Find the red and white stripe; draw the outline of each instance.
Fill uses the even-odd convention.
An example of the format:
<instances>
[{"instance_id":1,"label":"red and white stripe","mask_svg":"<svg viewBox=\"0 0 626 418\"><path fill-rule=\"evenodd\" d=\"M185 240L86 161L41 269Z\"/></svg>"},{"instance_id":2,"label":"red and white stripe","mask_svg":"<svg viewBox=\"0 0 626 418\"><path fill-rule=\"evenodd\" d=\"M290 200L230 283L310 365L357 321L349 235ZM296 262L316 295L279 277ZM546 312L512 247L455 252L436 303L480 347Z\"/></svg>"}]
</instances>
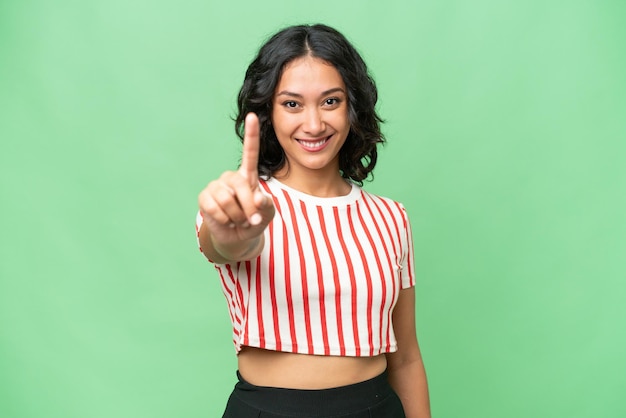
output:
<instances>
[{"instance_id":1,"label":"red and white stripe","mask_svg":"<svg viewBox=\"0 0 626 418\"><path fill-rule=\"evenodd\" d=\"M261 182L262 189L273 197L277 213L265 232L265 248L256 260L227 264L216 264L233 326L233 339L237 352L245 345L272 350L321 355L370 356L398 350L391 322L392 312L400 289L415 285L411 231L406 212L400 203L365 192L354 184L350 195L333 198L318 198L293 190L273 179Z\"/></svg>"}]
</instances>

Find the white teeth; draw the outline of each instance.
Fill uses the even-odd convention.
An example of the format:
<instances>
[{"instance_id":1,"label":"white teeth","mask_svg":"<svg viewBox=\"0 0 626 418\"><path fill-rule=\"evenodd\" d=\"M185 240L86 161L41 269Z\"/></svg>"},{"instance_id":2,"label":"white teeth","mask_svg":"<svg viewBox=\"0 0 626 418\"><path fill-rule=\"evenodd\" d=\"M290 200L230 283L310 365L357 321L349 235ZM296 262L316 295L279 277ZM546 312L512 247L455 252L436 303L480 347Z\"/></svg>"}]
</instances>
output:
<instances>
[{"instance_id":1,"label":"white teeth","mask_svg":"<svg viewBox=\"0 0 626 418\"><path fill-rule=\"evenodd\" d=\"M306 148L313 149L317 148L324 144L327 140L327 138L315 142L305 141L299 141L301 145L302 145Z\"/></svg>"}]
</instances>

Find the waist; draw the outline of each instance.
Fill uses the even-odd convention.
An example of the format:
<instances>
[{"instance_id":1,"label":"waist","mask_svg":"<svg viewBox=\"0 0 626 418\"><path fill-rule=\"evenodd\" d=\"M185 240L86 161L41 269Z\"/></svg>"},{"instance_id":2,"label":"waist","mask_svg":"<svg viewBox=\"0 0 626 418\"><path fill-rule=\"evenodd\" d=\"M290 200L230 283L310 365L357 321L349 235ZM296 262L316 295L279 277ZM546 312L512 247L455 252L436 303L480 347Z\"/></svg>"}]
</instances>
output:
<instances>
[{"instance_id":1,"label":"waist","mask_svg":"<svg viewBox=\"0 0 626 418\"><path fill-rule=\"evenodd\" d=\"M387 362L384 354L371 357L350 357L310 355L267 350L250 347L244 347L238 356L238 364L239 372L246 381L257 386L296 389L324 389L350 385L368 380L380 375L386 370Z\"/></svg>"},{"instance_id":2,"label":"waist","mask_svg":"<svg viewBox=\"0 0 626 418\"><path fill-rule=\"evenodd\" d=\"M387 372L383 370L381 374L365 381L349 385L326 389L304 390L257 386L246 381L239 372L237 373L238 381L232 394L237 399L254 408L282 416L290 417L301 416L306 411L307 416L314 417L345 416L356 416L354 412L361 412L370 411L367 416L372 416L370 408L386 400L395 393L389 384L387 378Z\"/></svg>"}]
</instances>

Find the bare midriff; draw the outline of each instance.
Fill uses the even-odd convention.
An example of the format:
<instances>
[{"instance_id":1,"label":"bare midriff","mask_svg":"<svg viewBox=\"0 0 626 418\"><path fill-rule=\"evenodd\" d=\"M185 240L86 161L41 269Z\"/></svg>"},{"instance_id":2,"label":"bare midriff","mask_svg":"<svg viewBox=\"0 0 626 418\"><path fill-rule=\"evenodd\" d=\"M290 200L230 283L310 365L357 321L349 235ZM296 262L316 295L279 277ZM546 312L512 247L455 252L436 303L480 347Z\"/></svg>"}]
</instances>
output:
<instances>
[{"instance_id":1,"label":"bare midriff","mask_svg":"<svg viewBox=\"0 0 626 418\"><path fill-rule=\"evenodd\" d=\"M385 354L369 357L349 357L309 355L274 351L244 346L238 356L238 365L239 371L243 378L253 385L297 389L323 389L348 385L364 381L380 375L386 368L387 364Z\"/></svg>"}]
</instances>

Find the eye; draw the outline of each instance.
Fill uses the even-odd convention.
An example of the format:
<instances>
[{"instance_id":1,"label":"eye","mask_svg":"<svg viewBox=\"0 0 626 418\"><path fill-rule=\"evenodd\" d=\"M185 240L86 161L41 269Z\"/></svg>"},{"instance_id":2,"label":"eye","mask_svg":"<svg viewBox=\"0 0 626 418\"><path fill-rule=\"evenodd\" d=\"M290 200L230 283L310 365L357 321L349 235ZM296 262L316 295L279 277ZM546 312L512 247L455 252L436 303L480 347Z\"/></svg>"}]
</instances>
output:
<instances>
[{"instance_id":1,"label":"eye","mask_svg":"<svg viewBox=\"0 0 626 418\"><path fill-rule=\"evenodd\" d=\"M294 109L298 107L298 103L294 101L287 101L283 103L283 107L284 106L290 109Z\"/></svg>"},{"instance_id":2,"label":"eye","mask_svg":"<svg viewBox=\"0 0 626 418\"><path fill-rule=\"evenodd\" d=\"M342 101L338 98L334 97L330 98L328 98L324 100L324 105L327 106L331 107L335 107Z\"/></svg>"}]
</instances>

